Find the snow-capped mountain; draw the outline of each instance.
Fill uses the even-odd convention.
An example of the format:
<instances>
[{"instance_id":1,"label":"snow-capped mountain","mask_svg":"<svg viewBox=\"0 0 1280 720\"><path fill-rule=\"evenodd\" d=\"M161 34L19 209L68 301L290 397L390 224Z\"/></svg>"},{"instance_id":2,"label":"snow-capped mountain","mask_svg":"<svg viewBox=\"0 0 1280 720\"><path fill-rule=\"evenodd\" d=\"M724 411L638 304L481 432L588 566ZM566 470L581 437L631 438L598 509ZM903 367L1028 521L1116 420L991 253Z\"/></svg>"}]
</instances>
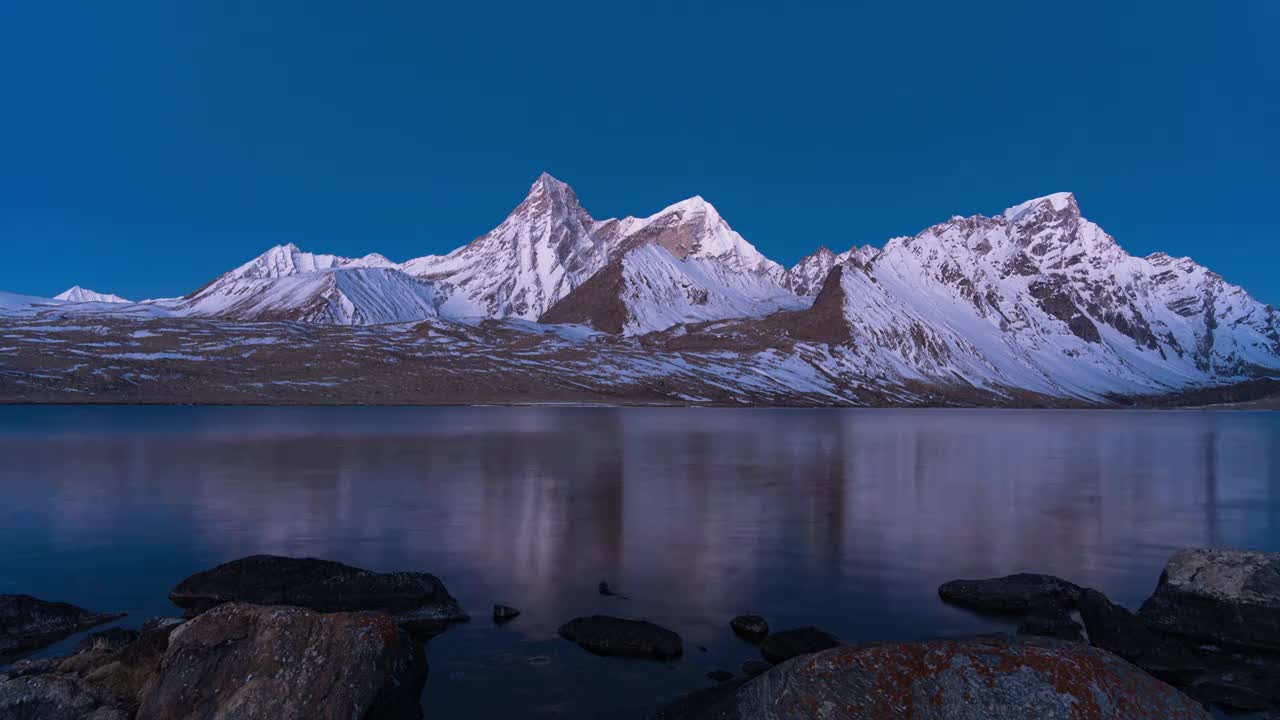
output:
<instances>
[{"instance_id":1,"label":"snow-capped mountain","mask_svg":"<svg viewBox=\"0 0 1280 720\"><path fill-rule=\"evenodd\" d=\"M996 217L955 218L909 238L895 238L867 263L846 263L842 279L845 313L858 363L871 372L945 383L963 382L988 387L1020 388L1052 395L1098 399L1108 393L1166 392L1196 384L1244 378L1280 369L1280 325L1275 311L1188 259L1175 260L1162 255L1133 258L1095 224L1083 218L1073 195L1061 193L1025 202Z\"/></svg>"},{"instance_id":2,"label":"snow-capped mountain","mask_svg":"<svg viewBox=\"0 0 1280 720\"><path fill-rule=\"evenodd\" d=\"M686 199L645 218L594 220L582 206L571 187L545 173L537 179L524 200L501 225L463 247L443 256L428 256L405 262L400 269L413 275L454 285L490 317L511 317L536 320L560 300L629 250L648 244L660 245L677 258L711 258L730 271L768 275L779 281L785 271L735 233L712 206L700 197Z\"/></svg>"},{"instance_id":3,"label":"snow-capped mountain","mask_svg":"<svg viewBox=\"0 0 1280 720\"><path fill-rule=\"evenodd\" d=\"M594 220L568 186L544 173L517 208L495 229L447 255L418 258L399 265L376 253L357 258L307 253L293 245L277 246L185 297L132 303L75 287L55 300L0 293L0 315L10 323L78 322L82 316L109 316L120 323L161 322L195 342L205 332L180 330L189 322L231 320L243 323L290 321L322 326L421 323L416 329L391 329L388 345L442 344L439 356L491 372L534 373L536 387L560 387L556 373L586 373L586 359L597 381L609 371L637 380L644 393L670 392L681 401L696 397L778 402L790 387L808 403L1109 401L1117 397L1159 396L1280 375L1280 314L1189 258L1133 257L1081 213L1074 195L1059 193L1027 201L994 216L955 217L912 236L891 239L880 249L865 244L837 255L823 246L788 270L764 257L699 196L684 200L645 218ZM538 337L557 336L535 362L525 354ZM87 354L114 325L85 335ZM35 343L29 361L38 368L48 344ZM349 329L332 328L327 341L342 343ZM454 358L446 347L463 337L466 350ZM765 396L754 384L767 377Z\"/></svg>"},{"instance_id":4,"label":"snow-capped mountain","mask_svg":"<svg viewBox=\"0 0 1280 720\"><path fill-rule=\"evenodd\" d=\"M117 295L97 292L76 285L55 296L54 299L73 303L130 303L130 301Z\"/></svg>"},{"instance_id":5,"label":"snow-capped mountain","mask_svg":"<svg viewBox=\"0 0 1280 720\"><path fill-rule=\"evenodd\" d=\"M723 262L718 256L700 257L688 254L681 260L661 244L647 243L630 250L552 306L541 318L542 323L584 323L607 332L638 335L665 329L677 324L745 317L760 317L784 310L798 310L809 306L811 299L798 296L782 285L767 267L757 272L760 263L745 271L735 264Z\"/></svg>"},{"instance_id":6,"label":"snow-capped mountain","mask_svg":"<svg viewBox=\"0 0 1280 720\"><path fill-rule=\"evenodd\" d=\"M183 315L251 321L293 321L345 325L366 325L418 321L439 316L441 307L449 300L450 290L400 272L393 263L376 253L355 259L304 252L292 244L272 248L262 255L223 275L191 295L174 301L161 301L165 306Z\"/></svg>"}]
</instances>

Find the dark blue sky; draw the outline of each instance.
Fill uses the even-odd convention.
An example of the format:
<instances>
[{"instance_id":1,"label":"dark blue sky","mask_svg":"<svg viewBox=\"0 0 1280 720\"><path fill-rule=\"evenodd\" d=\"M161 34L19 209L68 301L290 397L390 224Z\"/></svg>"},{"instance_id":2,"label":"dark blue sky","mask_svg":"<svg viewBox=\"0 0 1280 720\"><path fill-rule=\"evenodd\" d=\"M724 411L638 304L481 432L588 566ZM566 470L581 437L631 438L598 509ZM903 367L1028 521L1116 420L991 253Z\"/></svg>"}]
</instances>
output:
<instances>
[{"instance_id":1,"label":"dark blue sky","mask_svg":"<svg viewBox=\"0 0 1280 720\"><path fill-rule=\"evenodd\" d=\"M517 3L337 2L64 0L0 5L0 244L0 289L50 296L75 283L136 298L182 294L277 243L295 242L309 250L355 255L377 250L397 260L452 249L499 223L543 169L572 184L593 216L648 214L689 195L702 194L761 251L788 265L821 244L839 249L915 232L955 214L992 213L1030 197L1072 189L1084 210L1132 252L1191 255L1269 302L1280 303L1278 215L1280 211L1280 3L1262 0L1231 2L911 3L622 3L525 0Z\"/></svg>"}]
</instances>

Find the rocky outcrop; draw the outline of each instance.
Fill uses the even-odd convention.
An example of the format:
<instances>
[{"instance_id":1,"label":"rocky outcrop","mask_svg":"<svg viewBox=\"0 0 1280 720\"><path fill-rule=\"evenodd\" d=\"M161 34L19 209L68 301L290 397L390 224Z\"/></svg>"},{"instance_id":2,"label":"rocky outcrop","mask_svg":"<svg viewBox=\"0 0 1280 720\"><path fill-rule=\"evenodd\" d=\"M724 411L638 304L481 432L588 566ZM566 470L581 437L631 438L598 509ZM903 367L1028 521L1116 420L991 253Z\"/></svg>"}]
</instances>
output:
<instances>
[{"instance_id":1,"label":"rocky outcrop","mask_svg":"<svg viewBox=\"0 0 1280 720\"><path fill-rule=\"evenodd\" d=\"M18 720L130 720L131 712L108 694L96 688L77 675L71 673L52 672L36 674L0 674L0 717Z\"/></svg>"},{"instance_id":2,"label":"rocky outcrop","mask_svg":"<svg viewBox=\"0 0 1280 720\"><path fill-rule=\"evenodd\" d=\"M1036 607L1053 606L1072 608L1077 604L1081 588L1074 584L1055 576L1029 573L1021 573L1003 577L977 580L953 580L941 585L938 590L939 595L945 602L979 611L1006 614L1024 614Z\"/></svg>"},{"instance_id":3,"label":"rocky outcrop","mask_svg":"<svg viewBox=\"0 0 1280 720\"><path fill-rule=\"evenodd\" d=\"M768 662L777 664L798 656L812 653L844 645L840 639L815 627L810 626L777 632L768 636L760 646L761 654Z\"/></svg>"},{"instance_id":4,"label":"rocky outcrop","mask_svg":"<svg viewBox=\"0 0 1280 720\"><path fill-rule=\"evenodd\" d=\"M92 612L67 603L45 601L25 594L12 595L0 595L0 656L12 654L45 646L80 631L121 618L124 614L116 614Z\"/></svg>"},{"instance_id":5,"label":"rocky outcrop","mask_svg":"<svg viewBox=\"0 0 1280 720\"><path fill-rule=\"evenodd\" d=\"M493 618L495 622L500 624L509 622L517 617L521 614L520 610L512 607L500 604L495 604L493 608Z\"/></svg>"},{"instance_id":6,"label":"rocky outcrop","mask_svg":"<svg viewBox=\"0 0 1280 720\"><path fill-rule=\"evenodd\" d=\"M131 718L138 707L142 689L158 671L174 624L150 626L138 631L115 628L87 636L70 657L34 660L15 663L0 679L0 717L17 717L44 720L64 718Z\"/></svg>"},{"instance_id":7,"label":"rocky outcrop","mask_svg":"<svg viewBox=\"0 0 1280 720\"><path fill-rule=\"evenodd\" d=\"M256 555L229 562L192 576L179 583L170 594L170 599L191 617L226 602L241 602L262 605L289 605L327 612L377 610L391 613L400 624L413 631L428 634L441 631L450 624L467 620L468 616L438 578L428 573L408 572L379 573L319 559Z\"/></svg>"},{"instance_id":8,"label":"rocky outcrop","mask_svg":"<svg viewBox=\"0 0 1280 720\"><path fill-rule=\"evenodd\" d=\"M767 621L760 615L740 615L731 620L730 625L735 634L751 642L759 643L769 634L769 627Z\"/></svg>"},{"instance_id":9,"label":"rocky outcrop","mask_svg":"<svg viewBox=\"0 0 1280 720\"><path fill-rule=\"evenodd\" d=\"M668 659L680 656L683 652L682 638L672 631L647 621L625 619L599 615L574 619L559 628L559 635L598 655L656 659Z\"/></svg>"},{"instance_id":10,"label":"rocky outcrop","mask_svg":"<svg viewBox=\"0 0 1280 720\"><path fill-rule=\"evenodd\" d=\"M1206 720L1211 716L1192 699L1111 654L1088 645L1045 638L994 637L841 647L794 659L726 693L703 692L695 702L683 698L678 713L668 712L659 717L705 720L793 720L839 718L851 720L971 718L987 720Z\"/></svg>"},{"instance_id":11,"label":"rocky outcrop","mask_svg":"<svg viewBox=\"0 0 1280 720\"><path fill-rule=\"evenodd\" d=\"M1280 554L1213 549L1188 549L1177 553L1167 564L1154 593L1138 612L1146 625L1164 632L1205 641L1280 652Z\"/></svg>"},{"instance_id":12,"label":"rocky outcrop","mask_svg":"<svg viewBox=\"0 0 1280 720\"><path fill-rule=\"evenodd\" d=\"M419 699L428 670L422 646L396 625L391 616L382 612L320 613L297 607L269 607L235 602L219 605L187 623L172 634L160 668L144 692L136 720L159 720L165 718L238 718L244 720L386 720L422 717Z\"/></svg>"}]
</instances>

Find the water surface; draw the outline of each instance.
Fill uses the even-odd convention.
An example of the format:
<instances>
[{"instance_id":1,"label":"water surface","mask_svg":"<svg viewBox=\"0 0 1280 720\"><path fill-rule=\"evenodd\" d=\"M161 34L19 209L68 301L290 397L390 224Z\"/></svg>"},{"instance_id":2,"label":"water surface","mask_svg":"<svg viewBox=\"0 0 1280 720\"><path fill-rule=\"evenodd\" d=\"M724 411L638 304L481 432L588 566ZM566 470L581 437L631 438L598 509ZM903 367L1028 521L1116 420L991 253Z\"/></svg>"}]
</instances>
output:
<instances>
[{"instance_id":1,"label":"water surface","mask_svg":"<svg viewBox=\"0 0 1280 720\"><path fill-rule=\"evenodd\" d=\"M643 717L676 694L710 684L703 673L757 657L755 648L733 637L726 624L734 614L759 611L776 628L816 624L852 642L1011 629L1010 625L945 606L936 597L936 586L949 578L1046 571L1098 588L1132 608L1149 594L1168 555L1183 546L1208 545L1280 551L1280 413L1229 412L511 408L316 408L0 407L0 593L20 592L131 615L122 624L135 627L149 616L177 614L165 595L180 578L253 552L325 557L376 570L423 570L437 573L475 618L430 643L431 672L424 698L429 717ZM686 641L686 656L671 664L598 658L556 637L556 627L576 615L598 612L648 618L678 631ZM517 606L524 615L500 629L488 619L493 602ZM601 579L631 597L627 601L598 595ZM42 654L64 653L74 638Z\"/></svg>"}]
</instances>

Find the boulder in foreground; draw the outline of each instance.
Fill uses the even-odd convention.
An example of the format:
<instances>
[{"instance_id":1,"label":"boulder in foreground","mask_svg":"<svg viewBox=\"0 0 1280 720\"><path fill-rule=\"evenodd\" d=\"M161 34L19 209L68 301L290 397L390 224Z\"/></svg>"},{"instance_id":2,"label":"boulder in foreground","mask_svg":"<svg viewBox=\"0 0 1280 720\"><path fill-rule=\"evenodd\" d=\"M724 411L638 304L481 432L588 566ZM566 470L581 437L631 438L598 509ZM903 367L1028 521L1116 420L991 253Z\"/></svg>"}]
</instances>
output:
<instances>
[{"instance_id":1,"label":"boulder in foreground","mask_svg":"<svg viewBox=\"0 0 1280 720\"><path fill-rule=\"evenodd\" d=\"M777 664L798 656L841 646L843 642L838 638L815 627L806 627L781 631L769 635L760 646L761 654L768 662Z\"/></svg>"},{"instance_id":2,"label":"boulder in foreground","mask_svg":"<svg viewBox=\"0 0 1280 720\"><path fill-rule=\"evenodd\" d=\"M119 703L109 694L93 686L77 675L70 673L50 672L29 674L9 673L0 676L0 718L24 720L128 720L132 717L129 709Z\"/></svg>"},{"instance_id":3,"label":"boulder in foreground","mask_svg":"<svg viewBox=\"0 0 1280 720\"><path fill-rule=\"evenodd\" d=\"M191 617L226 602L297 606L324 612L375 610L391 613L407 629L429 633L443 630L451 623L464 621L469 618L438 578L428 573L406 572L378 573L327 560L256 555L229 562L185 579L170 592L170 599Z\"/></svg>"},{"instance_id":4,"label":"boulder in foreground","mask_svg":"<svg viewBox=\"0 0 1280 720\"><path fill-rule=\"evenodd\" d=\"M136 720L158 720L166 718L235 718L239 720L387 720L414 719L422 717L419 697L426 680L427 666L422 646L397 625L390 615L380 612L320 613L297 607L272 607L229 602L206 612L173 631L158 674L145 688Z\"/></svg>"},{"instance_id":5,"label":"boulder in foreground","mask_svg":"<svg viewBox=\"0 0 1280 720\"><path fill-rule=\"evenodd\" d=\"M599 615L573 619L559 628L559 635L598 655L656 659L671 659L683 654L682 638L672 631L647 621L625 619Z\"/></svg>"},{"instance_id":6,"label":"boulder in foreground","mask_svg":"<svg viewBox=\"0 0 1280 720\"><path fill-rule=\"evenodd\" d=\"M25 594L0 595L0 656L36 649L53 643L77 632L121 618L124 614L97 613L66 603L45 601Z\"/></svg>"},{"instance_id":7,"label":"boulder in foreground","mask_svg":"<svg viewBox=\"0 0 1280 720\"><path fill-rule=\"evenodd\" d=\"M1024 614L1035 608L1054 605L1067 608L1075 608L1081 591L1081 587L1055 576L1030 573L1021 573L1002 577L973 580L953 580L941 585L938 590L940 597L948 603L984 612L1008 614Z\"/></svg>"},{"instance_id":8,"label":"boulder in foreground","mask_svg":"<svg viewBox=\"0 0 1280 720\"><path fill-rule=\"evenodd\" d=\"M660 717L690 720L795 720L840 718L844 720L977 720L1208 720L1211 716L1192 699L1111 654L1088 645L1038 637L989 636L975 638L841 647L791 660L725 694L702 693L699 708L683 698L678 712L663 712Z\"/></svg>"},{"instance_id":9,"label":"boulder in foreground","mask_svg":"<svg viewBox=\"0 0 1280 720\"><path fill-rule=\"evenodd\" d=\"M1271 651L1280 651L1280 553L1268 553L1202 548L1179 551L1167 563L1154 593L1142 606L1138 614L1149 627L1164 632L1200 640Z\"/></svg>"}]
</instances>

